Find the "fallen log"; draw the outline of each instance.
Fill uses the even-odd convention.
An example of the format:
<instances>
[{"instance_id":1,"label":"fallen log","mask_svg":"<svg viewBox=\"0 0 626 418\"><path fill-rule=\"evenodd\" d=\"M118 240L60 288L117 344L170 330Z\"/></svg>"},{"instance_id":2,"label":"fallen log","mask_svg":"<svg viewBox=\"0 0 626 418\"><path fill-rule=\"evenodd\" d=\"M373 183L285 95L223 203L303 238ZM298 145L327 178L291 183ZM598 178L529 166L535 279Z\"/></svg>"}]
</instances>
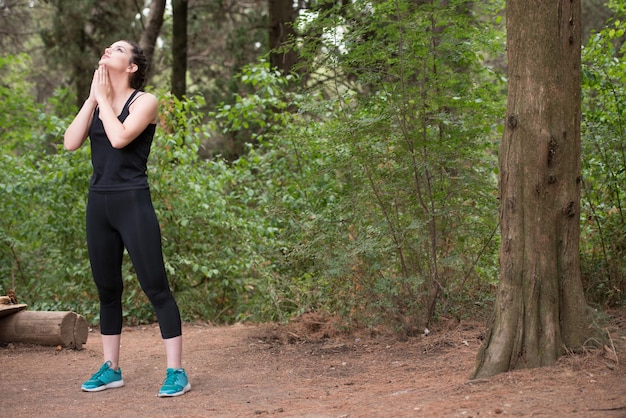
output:
<instances>
[{"instance_id":1,"label":"fallen log","mask_svg":"<svg viewBox=\"0 0 626 418\"><path fill-rule=\"evenodd\" d=\"M31 311L25 310L0 318L0 341L7 342L19 342L53 346L60 345L67 348L82 349L82 345L87 342L88 334L88 324L85 318L73 312L65 311Z\"/></svg>"}]
</instances>

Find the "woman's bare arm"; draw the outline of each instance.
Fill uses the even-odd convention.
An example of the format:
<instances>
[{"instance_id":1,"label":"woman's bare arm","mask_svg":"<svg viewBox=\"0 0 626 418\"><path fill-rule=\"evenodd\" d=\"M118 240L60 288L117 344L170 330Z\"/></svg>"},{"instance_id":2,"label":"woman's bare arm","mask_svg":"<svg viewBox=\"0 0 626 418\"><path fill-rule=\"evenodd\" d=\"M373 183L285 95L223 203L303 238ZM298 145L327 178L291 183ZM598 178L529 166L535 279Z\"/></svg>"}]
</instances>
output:
<instances>
[{"instance_id":1,"label":"woman's bare arm","mask_svg":"<svg viewBox=\"0 0 626 418\"><path fill-rule=\"evenodd\" d=\"M64 148L70 151L73 151L79 148L87 138L94 111L97 104L90 96L85 102L76 116L64 134Z\"/></svg>"},{"instance_id":2,"label":"woman's bare arm","mask_svg":"<svg viewBox=\"0 0 626 418\"><path fill-rule=\"evenodd\" d=\"M134 140L150 124L156 122L158 110L158 101L156 97L149 93L144 93L133 102L129 114L123 123L118 119L110 104L105 101L99 105L99 116L103 123L105 131L112 146L119 149L124 147Z\"/></svg>"}]
</instances>

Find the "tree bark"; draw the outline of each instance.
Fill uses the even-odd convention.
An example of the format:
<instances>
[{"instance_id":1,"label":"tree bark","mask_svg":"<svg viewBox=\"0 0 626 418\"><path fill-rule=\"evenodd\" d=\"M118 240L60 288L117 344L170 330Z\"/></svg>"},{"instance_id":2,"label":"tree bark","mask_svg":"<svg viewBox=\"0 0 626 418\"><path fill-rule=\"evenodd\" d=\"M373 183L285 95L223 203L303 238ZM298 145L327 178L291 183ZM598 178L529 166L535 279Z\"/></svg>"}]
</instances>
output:
<instances>
[{"instance_id":1,"label":"tree bark","mask_svg":"<svg viewBox=\"0 0 626 418\"><path fill-rule=\"evenodd\" d=\"M172 62L171 93L176 97L180 99L186 94L187 52L187 30L188 0L172 0L173 25L172 34Z\"/></svg>"},{"instance_id":2,"label":"tree bark","mask_svg":"<svg viewBox=\"0 0 626 418\"><path fill-rule=\"evenodd\" d=\"M509 75L507 110L504 133L499 154L501 219L500 280L494 310L485 341L479 352L474 377L486 377L517 368L553 365L565 351L580 348L591 333L579 268L580 200L580 150L581 54L580 0L558 0L550 3L540 0L508 0L506 4Z\"/></svg>"},{"instance_id":3,"label":"tree bark","mask_svg":"<svg viewBox=\"0 0 626 418\"><path fill-rule=\"evenodd\" d=\"M150 9L139 43L140 46L143 50L149 63L152 63L156 42L162 26L166 4L166 0L152 0L150 4ZM148 78L150 76L151 72L149 68Z\"/></svg>"},{"instance_id":4,"label":"tree bark","mask_svg":"<svg viewBox=\"0 0 626 418\"><path fill-rule=\"evenodd\" d=\"M270 22L269 35L270 57L270 66L279 69L282 73L287 74L291 72L298 60L298 56L296 51L293 47L289 47L289 42L292 41L296 33L294 27L296 12L293 5L293 0L269 0L269 16Z\"/></svg>"}]
</instances>

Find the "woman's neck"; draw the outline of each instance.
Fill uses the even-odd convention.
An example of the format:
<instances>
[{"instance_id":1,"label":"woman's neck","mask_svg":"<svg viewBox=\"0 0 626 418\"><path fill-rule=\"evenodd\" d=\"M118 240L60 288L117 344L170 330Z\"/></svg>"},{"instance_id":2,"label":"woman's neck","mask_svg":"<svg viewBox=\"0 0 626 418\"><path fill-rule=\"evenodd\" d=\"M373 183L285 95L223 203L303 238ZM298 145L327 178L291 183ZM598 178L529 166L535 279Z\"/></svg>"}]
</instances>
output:
<instances>
[{"instance_id":1,"label":"woman's neck","mask_svg":"<svg viewBox=\"0 0 626 418\"><path fill-rule=\"evenodd\" d=\"M134 89L129 85L127 73L121 74L117 77L113 74L110 73L111 89L111 93L114 100L128 97Z\"/></svg>"}]
</instances>

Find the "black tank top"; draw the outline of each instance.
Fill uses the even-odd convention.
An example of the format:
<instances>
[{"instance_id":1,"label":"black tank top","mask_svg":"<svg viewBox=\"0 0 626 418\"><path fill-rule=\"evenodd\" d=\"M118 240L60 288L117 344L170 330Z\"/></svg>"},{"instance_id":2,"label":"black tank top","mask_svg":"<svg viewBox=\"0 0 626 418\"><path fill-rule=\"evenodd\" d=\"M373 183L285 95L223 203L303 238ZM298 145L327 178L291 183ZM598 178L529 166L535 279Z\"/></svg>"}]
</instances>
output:
<instances>
[{"instance_id":1,"label":"black tank top","mask_svg":"<svg viewBox=\"0 0 626 418\"><path fill-rule=\"evenodd\" d=\"M96 107L89 132L92 156L93 173L90 184L90 190L97 191L122 191L148 188L147 169L147 162L156 128L156 124L151 124L136 138L123 148L117 149L112 146L107 136L102 122L99 117L99 109ZM135 90L128 99L118 117L119 121L123 123L129 114L129 106L139 91Z\"/></svg>"}]
</instances>

